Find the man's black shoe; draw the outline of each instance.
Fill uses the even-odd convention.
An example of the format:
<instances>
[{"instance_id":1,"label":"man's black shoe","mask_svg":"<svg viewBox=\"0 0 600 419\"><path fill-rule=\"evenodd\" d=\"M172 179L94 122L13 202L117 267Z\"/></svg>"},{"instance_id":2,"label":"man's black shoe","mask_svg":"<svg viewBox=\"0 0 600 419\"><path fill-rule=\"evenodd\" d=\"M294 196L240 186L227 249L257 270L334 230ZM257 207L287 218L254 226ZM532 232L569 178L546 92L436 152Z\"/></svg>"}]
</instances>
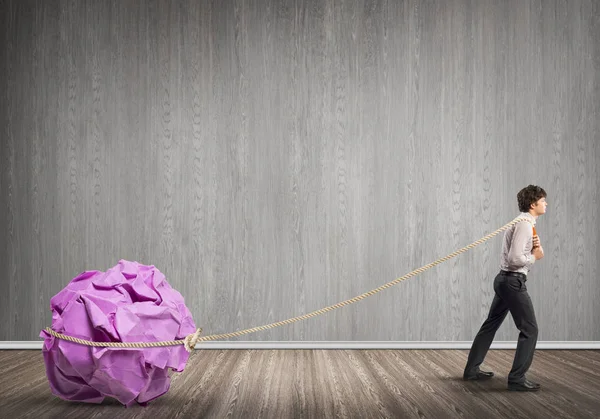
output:
<instances>
[{"instance_id":1,"label":"man's black shoe","mask_svg":"<svg viewBox=\"0 0 600 419\"><path fill-rule=\"evenodd\" d=\"M467 381L478 380L484 380L492 378L495 374L492 372L488 372L479 370L474 374L466 374L466 372L463 376L463 380Z\"/></svg>"},{"instance_id":2,"label":"man's black shoe","mask_svg":"<svg viewBox=\"0 0 600 419\"><path fill-rule=\"evenodd\" d=\"M528 380L523 381L525 382L519 383L508 383L508 390L511 391L537 391L541 388L540 384L532 382Z\"/></svg>"}]
</instances>

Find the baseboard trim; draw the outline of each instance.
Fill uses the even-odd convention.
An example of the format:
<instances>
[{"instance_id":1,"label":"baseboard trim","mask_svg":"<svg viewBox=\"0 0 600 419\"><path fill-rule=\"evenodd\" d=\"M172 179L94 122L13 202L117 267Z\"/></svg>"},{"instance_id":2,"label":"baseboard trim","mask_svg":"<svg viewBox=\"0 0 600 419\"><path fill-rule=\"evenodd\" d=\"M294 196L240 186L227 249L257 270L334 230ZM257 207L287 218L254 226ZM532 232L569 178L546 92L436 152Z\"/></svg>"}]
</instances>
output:
<instances>
[{"instance_id":1,"label":"baseboard trim","mask_svg":"<svg viewBox=\"0 0 600 419\"><path fill-rule=\"evenodd\" d=\"M407 342L395 341L293 341L286 342L270 341L263 342L241 341L212 341L197 344L195 349L317 349L438 349L470 349L472 342L468 341L447 342L439 341L411 341ZM589 350L600 350L600 341L541 341L536 344L536 349ZM43 341L0 341L0 350L41 350ZM500 341L492 343L491 349L516 349L517 341Z\"/></svg>"}]
</instances>

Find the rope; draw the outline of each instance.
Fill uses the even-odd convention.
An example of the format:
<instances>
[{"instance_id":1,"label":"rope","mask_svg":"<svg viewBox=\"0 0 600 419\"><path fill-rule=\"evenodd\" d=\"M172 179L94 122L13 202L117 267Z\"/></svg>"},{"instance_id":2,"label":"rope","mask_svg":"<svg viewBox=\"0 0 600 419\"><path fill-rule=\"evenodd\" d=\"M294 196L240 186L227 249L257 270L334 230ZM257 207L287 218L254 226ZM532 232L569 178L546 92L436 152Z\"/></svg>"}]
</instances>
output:
<instances>
[{"instance_id":1,"label":"rope","mask_svg":"<svg viewBox=\"0 0 600 419\"><path fill-rule=\"evenodd\" d=\"M324 308L302 315L285 320L269 324L251 328L229 333L219 334L200 337L201 328L197 329L195 333L188 335L184 340L179 340L152 342L97 342L81 339L56 332L49 327L45 329L48 333L57 338L84 345L98 347L137 348L172 346L183 344L188 352L192 351L198 342L216 340L236 337L254 332L266 330L311 318L362 300L418 274L423 272L439 264L457 256L479 245L521 221L531 221L524 217L518 217L513 220L502 227L478 240L452 253L433 262L423 266L403 276L372 290L352 298Z\"/></svg>"},{"instance_id":2,"label":"rope","mask_svg":"<svg viewBox=\"0 0 600 419\"><path fill-rule=\"evenodd\" d=\"M182 340L161 341L155 342L98 342L86 340L56 332L49 327L45 327L45 331L57 338L88 346L101 347L128 348L138 348L157 347L174 346L182 344L186 346L187 349L195 347L195 343L192 346L192 342L196 342L202 329L200 328L194 333L187 336Z\"/></svg>"}]
</instances>

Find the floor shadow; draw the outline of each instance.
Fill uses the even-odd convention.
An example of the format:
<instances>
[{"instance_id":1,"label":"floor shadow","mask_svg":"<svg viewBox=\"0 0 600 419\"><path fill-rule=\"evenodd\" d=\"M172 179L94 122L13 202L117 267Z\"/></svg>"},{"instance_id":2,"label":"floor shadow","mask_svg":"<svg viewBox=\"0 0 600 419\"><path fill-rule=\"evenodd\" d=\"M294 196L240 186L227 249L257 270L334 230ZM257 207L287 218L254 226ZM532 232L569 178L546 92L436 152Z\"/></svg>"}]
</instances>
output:
<instances>
[{"instance_id":1,"label":"floor shadow","mask_svg":"<svg viewBox=\"0 0 600 419\"><path fill-rule=\"evenodd\" d=\"M467 381L463 380L462 376L452 376L448 377L442 377L437 379L441 381L452 384L452 390L456 392L485 393L501 393L508 392L506 380L502 377L496 377L486 380L479 380Z\"/></svg>"}]
</instances>

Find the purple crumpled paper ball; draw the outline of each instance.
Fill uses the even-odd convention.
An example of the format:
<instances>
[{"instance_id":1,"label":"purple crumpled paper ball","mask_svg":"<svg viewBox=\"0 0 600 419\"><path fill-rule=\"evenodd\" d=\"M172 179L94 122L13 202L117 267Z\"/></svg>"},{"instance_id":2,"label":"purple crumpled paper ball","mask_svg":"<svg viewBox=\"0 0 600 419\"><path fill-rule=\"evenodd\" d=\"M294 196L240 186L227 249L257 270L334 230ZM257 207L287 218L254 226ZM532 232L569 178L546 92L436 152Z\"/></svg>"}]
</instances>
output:
<instances>
[{"instance_id":1,"label":"purple crumpled paper ball","mask_svg":"<svg viewBox=\"0 0 600 419\"><path fill-rule=\"evenodd\" d=\"M110 342L151 342L182 339L196 331L194 322L181 294L170 286L161 272L154 267L120 259L117 265L105 272L97 271L86 271L77 276L61 291L51 299L51 308L53 312L52 329L60 333L91 341ZM65 400L94 403L101 403L105 397L112 397L128 407L138 403L142 405L166 393L170 385L169 369L182 372L190 355L183 345L146 348L122 348L92 347L56 338L43 330L39 336L44 338L43 353L48 380L53 394Z\"/></svg>"}]
</instances>

